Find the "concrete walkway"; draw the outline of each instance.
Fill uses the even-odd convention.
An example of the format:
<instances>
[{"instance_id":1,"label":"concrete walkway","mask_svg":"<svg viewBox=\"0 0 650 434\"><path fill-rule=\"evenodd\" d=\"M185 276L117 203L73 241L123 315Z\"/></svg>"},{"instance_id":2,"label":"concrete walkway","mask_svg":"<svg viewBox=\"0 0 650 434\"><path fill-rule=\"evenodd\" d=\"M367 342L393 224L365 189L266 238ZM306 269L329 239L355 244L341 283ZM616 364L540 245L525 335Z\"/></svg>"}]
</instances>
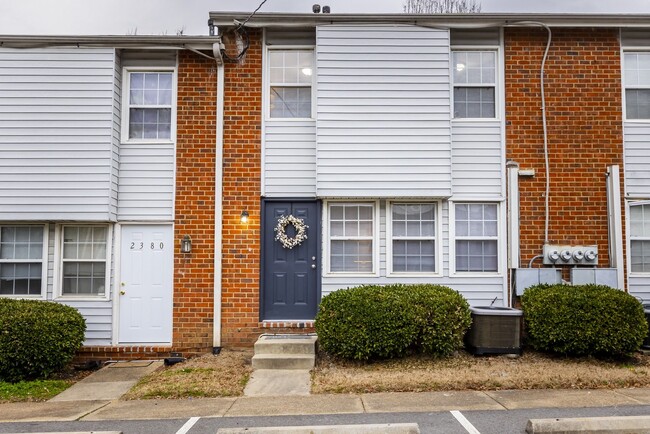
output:
<instances>
[{"instance_id":1,"label":"concrete walkway","mask_svg":"<svg viewBox=\"0 0 650 434\"><path fill-rule=\"evenodd\" d=\"M592 390L518 390L482 392L474 391L406 393L392 393L291 396L274 399L262 397L212 398L179 400L99 401L52 401L40 403L16 403L0 404L0 422L98 420L144 420L166 418L205 417L221 417L336 414L359 413L463 411L472 410L505 410L529 408L569 408L641 405L650 405L650 388L638 389Z\"/></svg>"},{"instance_id":2,"label":"concrete walkway","mask_svg":"<svg viewBox=\"0 0 650 434\"><path fill-rule=\"evenodd\" d=\"M109 401L118 399L131 389L137 382L141 378L162 366L162 361L131 361L127 362L122 362L112 363L87 377L53 398L48 402L85 401Z\"/></svg>"}]
</instances>

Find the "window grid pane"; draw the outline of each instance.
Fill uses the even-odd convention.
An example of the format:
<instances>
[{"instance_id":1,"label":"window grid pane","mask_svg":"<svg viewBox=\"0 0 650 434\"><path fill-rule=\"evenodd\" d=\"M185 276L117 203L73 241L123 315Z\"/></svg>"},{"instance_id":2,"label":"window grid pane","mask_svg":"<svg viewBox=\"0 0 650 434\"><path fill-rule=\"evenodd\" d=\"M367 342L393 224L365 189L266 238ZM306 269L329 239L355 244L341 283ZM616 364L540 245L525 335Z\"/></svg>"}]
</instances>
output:
<instances>
[{"instance_id":1,"label":"window grid pane","mask_svg":"<svg viewBox=\"0 0 650 434\"><path fill-rule=\"evenodd\" d=\"M370 273L374 272L374 205L331 204L329 208L330 259L330 272Z\"/></svg>"},{"instance_id":2,"label":"window grid pane","mask_svg":"<svg viewBox=\"0 0 650 434\"><path fill-rule=\"evenodd\" d=\"M452 55L454 104L454 118L496 118L496 51L454 51Z\"/></svg>"},{"instance_id":3,"label":"window grid pane","mask_svg":"<svg viewBox=\"0 0 650 434\"><path fill-rule=\"evenodd\" d=\"M628 52L624 54L624 74L626 117L628 119L650 119L650 52Z\"/></svg>"},{"instance_id":4,"label":"window grid pane","mask_svg":"<svg viewBox=\"0 0 650 434\"><path fill-rule=\"evenodd\" d=\"M436 272L435 261L435 205L430 203L396 203L391 205L392 243L392 272L420 273L432 273Z\"/></svg>"},{"instance_id":5,"label":"window grid pane","mask_svg":"<svg viewBox=\"0 0 650 434\"><path fill-rule=\"evenodd\" d=\"M270 84L269 88L270 118L312 118L312 102L313 50L269 50L268 72Z\"/></svg>"},{"instance_id":6,"label":"window grid pane","mask_svg":"<svg viewBox=\"0 0 650 434\"><path fill-rule=\"evenodd\" d=\"M63 231L63 264L62 291L63 295L92 296L105 296L105 291L107 244L107 228L102 226L94 227L87 226L75 227L66 226Z\"/></svg>"},{"instance_id":7,"label":"window grid pane","mask_svg":"<svg viewBox=\"0 0 650 434\"><path fill-rule=\"evenodd\" d=\"M496 204L466 203L455 205L455 233L456 237L455 246L455 268L457 272L498 272L498 209Z\"/></svg>"},{"instance_id":8,"label":"window grid pane","mask_svg":"<svg viewBox=\"0 0 650 434\"><path fill-rule=\"evenodd\" d=\"M37 296L42 294L42 283L44 235L44 228L37 226L1 226L0 231L0 296Z\"/></svg>"},{"instance_id":9,"label":"window grid pane","mask_svg":"<svg viewBox=\"0 0 650 434\"><path fill-rule=\"evenodd\" d=\"M173 82L171 72L131 72L129 75L130 79L129 102L129 139L151 139L158 140L171 138L171 117Z\"/></svg>"},{"instance_id":10,"label":"window grid pane","mask_svg":"<svg viewBox=\"0 0 650 434\"><path fill-rule=\"evenodd\" d=\"M270 92L270 118L307 118L311 117L311 110L312 106L311 97L311 88L305 87L286 87L272 86Z\"/></svg>"},{"instance_id":11,"label":"window grid pane","mask_svg":"<svg viewBox=\"0 0 650 434\"><path fill-rule=\"evenodd\" d=\"M650 204L643 204L639 205L630 205L630 251L631 272L640 273L650 273Z\"/></svg>"}]
</instances>

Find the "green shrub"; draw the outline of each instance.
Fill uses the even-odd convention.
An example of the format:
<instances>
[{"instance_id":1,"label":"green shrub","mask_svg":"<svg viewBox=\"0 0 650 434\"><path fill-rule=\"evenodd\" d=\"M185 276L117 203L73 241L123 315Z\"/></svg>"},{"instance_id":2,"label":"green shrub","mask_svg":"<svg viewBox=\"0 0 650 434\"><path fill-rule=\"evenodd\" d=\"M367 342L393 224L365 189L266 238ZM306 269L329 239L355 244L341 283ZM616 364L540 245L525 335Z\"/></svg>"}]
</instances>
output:
<instances>
[{"instance_id":1,"label":"green shrub","mask_svg":"<svg viewBox=\"0 0 650 434\"><path fill-rule=\"evenodd\" d=\"M446 286L426 284L418 285L404 285L400 287L408 301L410 308L414 310L418 331L414 344L417 351L427 354L438 356L449 356L456 350L463 347L463 338L471 323L471 315L467 301L460 293Z\"/></svg>"},{"instance_id":2,"label":"green shrub","mask_svg":"<svg viewBox=\"0 0 650 434\"><path fill-rule=\"evenodd\" d=\"M48 377L52 373L61 369L70 362L75 353L82 344L86 327L84 319L76 309L62 304L32 300L21 300L0 298L0 380L11 382Z\"/></svg>"},{"instance_id":3,"label":"green shrub","mask_svg":"<svg viewBox=\"0 0 650 434\"><path fill-rule=\"evenodd\" d=\"M377 286L367 285L336 291L324 297L319 307L319 311L316 317L315 326L321 348L325 351L340 357L359 360L366 360L374 358L389 358L401 356L409 349L435 355L448 355L461 346L463 336L471 321L468 305L461 295L449 288L436 285L396 285Z\"/></svg>"},{"instance_id":4,"label":"green shrub","mask_svg":"<svg viewBox=\"0 0 650 434\"><path fill-rule=\"evenodd\" d=\"M622 356L638 349L647 333L648 328L641 303L632 296L622 291L601 285L539 285L527 289L521 298L529 345L538 350L572 355Z\"/></svg>"}]
</instances>

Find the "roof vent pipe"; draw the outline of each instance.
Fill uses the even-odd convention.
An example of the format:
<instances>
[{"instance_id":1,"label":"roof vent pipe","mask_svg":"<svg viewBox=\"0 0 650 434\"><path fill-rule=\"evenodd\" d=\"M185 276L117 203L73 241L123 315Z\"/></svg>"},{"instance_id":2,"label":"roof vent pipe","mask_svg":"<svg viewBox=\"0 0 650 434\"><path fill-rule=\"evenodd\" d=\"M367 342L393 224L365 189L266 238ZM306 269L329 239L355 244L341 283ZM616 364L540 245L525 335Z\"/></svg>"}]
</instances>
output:
<instances>
[{"instance_id":1,"label":"roof vent pipe","mask_svg":"<svg viewBox=\"0 0 650 434\"><path fill-rule=\"evenodd\" d=\"M316 14L321 12L321 6L318 4L314 4L312 7L312 12Z\"/></svg>"},{"instance_id":2,"label":"roof vent pipe","mask_svg":"<svg viewBox=\"0 0 650 434\"><path fill-rule=\"evenodd\" d=\"M330 6L323 6L322 11L322 13L327 14L331 13Z\"/></svg>"}]
</instances>

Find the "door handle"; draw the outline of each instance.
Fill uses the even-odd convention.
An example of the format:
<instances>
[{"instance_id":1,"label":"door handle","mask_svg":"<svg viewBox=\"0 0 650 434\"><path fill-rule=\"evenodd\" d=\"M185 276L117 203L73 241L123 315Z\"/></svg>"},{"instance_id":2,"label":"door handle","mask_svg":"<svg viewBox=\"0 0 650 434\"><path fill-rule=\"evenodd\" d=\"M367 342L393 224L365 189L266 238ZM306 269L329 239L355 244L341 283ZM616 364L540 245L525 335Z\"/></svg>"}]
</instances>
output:
<instances>
[{"instance_id":1,"label":"door handle","mask_svg":"<svg viewBox=\"0 0 650 434\"><path fill-rule=\"evenodd\" d=\"M126 293L126 291L125 290L121 290L120 293L120 295L125 295Z\"/></svg>"},{"instance_id":2,"label":"door handle","mask_svg":"<svg viewBox=\"0 0 650 434\"><path fill-rule=\"evenodd\" d=\"M311 267L313 269L315 269L316 268L316 264L312 264Z\"/></svg>"}]
</instances>

